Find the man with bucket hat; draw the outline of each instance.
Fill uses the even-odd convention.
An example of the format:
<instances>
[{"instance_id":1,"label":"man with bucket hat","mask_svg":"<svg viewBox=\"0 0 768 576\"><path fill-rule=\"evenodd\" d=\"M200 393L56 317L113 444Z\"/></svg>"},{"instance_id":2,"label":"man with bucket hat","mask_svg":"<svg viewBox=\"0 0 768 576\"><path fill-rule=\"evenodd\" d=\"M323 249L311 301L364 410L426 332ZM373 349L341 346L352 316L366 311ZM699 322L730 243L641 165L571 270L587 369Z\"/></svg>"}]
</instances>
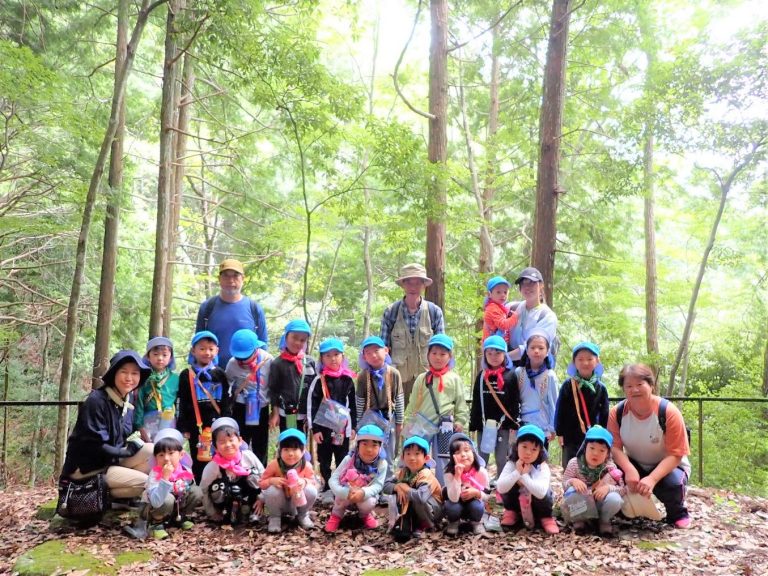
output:
<instances>
[{"instance_id":1,"label":"man with bucket hat","mask_svg":"<svg viewBox=\"0 0 768 576\"><path fill-rule=\"evenodd\" d=\"M422 297L423 290L432 283L432 279L427 276L425 267L415 262L402 267L396 282L404 291L404 297L391 305L384 312L381 325L381 338L389 349L393 365L401 374L406 405L410 396L416 376L427 369L427 346L430 338L435 334L445 333L443 312L440 307Z\"/></svg>"}]
</instances>

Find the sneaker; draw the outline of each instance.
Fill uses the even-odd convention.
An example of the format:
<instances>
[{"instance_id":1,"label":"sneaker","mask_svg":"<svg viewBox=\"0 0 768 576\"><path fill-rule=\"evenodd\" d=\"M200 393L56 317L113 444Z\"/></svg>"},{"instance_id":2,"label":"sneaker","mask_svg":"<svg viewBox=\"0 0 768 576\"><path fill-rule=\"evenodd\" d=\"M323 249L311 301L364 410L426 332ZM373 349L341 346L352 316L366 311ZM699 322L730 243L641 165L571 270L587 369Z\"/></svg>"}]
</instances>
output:
<instances>
[{"instance_id":1,"label":"sneaker","mask_svg":"<svg viewBox=\"0 0 768 576\"><path fill-rule=\"evenodd\" d=\"M453 522L449 522L445 530L446 535L454 537L458 535L459 527L459 521L455 521Z\"/></svg>"},{"instance_id":2,"label":"sneaker","mask_svg":"<svg viewBox=\"0 0 768 576\"><path fill-rule=\"evenodd\" d=\"M158 524L151 527L151 533L153 538L157 540L161 540L169 537L169 533L165 529L164 524Z\"/></svg>"},{"instance_id":3,"label":"sneaker","mask_svg":"<svg viewBox=\"0 0 768 576\"><path fill-rule=\"evenodd\" d=\"M364 528L369 529L374 529L378 527L378 522L375 516L371 513L370 513L361 518Z\"/></svg>"},{"instance_id":4,"label":"sneaker","mask_svg":"<svg viewBox=\"0 0 768 576\"><path fill-rule=\"evenodd\" d=\"M325 531L329 533L333 533L337 531L340 525L341 521L341 517L334 514L331 514L324 528Z\"/></svg>"},{"instance_id":5,"label":"sneaker","mask_svg":"<svg viewBox=\"0 0 768 576\"><path fill-rule=\"evenodd\" d=\"M520 510L523 521L528 528L531 529L535 526L535 521L532 508L530 495L526 494L519 495Z\"/></svg>"},{"instance_id":6,"label":"sneaker","mask_svg":"<svg viewBox=\"0 0 768 576\"><path fill-rule=\"evenodd\" d=\"M503 526L510 527L515 526L518 522L518 518L517 513L513 510L509 510L505 509L502 516L501 525Z\"/></svg>"},{"instance_id":7,"label":"sneaker","mask_svg":"<svg viewBox=\"0 0 768 576\"><path fill-rule=\"evenodd\" d=\"M257 512L252 512L249 516L249 523L254 524L258 523L260 521L261 517L259 513Z\"/></svg>"},{"instance_id":8,"label":"sneaker","mask_svg":"<svg viewBox=\"0 0 768 576\"><path fill-rule=\"evenodd\" d=\"M482 521L477 521L479 522L471 522L472 532L475 535L481 535L486 533L486 531Z\"/></svg>"},{"instance_id":9,"label":"sneaker","mask_svg":"<svg viewBox=\"0 0 768 576\"><path fill-rule=\"evenodd\" d=\"M188 520L184 520L180 525L180 529L185 531L193 529L195 525L192 521Z\"/></svg>"},{"instance_id":10,"label":"sneaker","mask_svg":"<svg viewBox=\"0 0 768 576\"><path fill-rule=\"evenodd\" d=\"M310 517L308 513L304 513L297 516L296 520L300 528L307 530L314 528L314 524Z\"/></svg>"},{"instance_id":11,"label":"sneaker","mask_svg":"<svg viewBox=\"0 0 768 576\"><path fill-rule=\"evenodd\" d=\"M608 536L613 535L614 531L613 526L610 521L607 522L599 522L598 528L599 534Z\"/></svg>"},{"instance_id":12,"label":"sneaker","mask_svg":"<svg viewBox=\"0 0 768 576\"><path fill-rule=\"evenodd\" d=\"M689 516L685 516L680 518L674 522L674 527L680 529L687 529L689 528L691 524L691 520Z\"/></svg>"},{"instance_id":13,"label":"sneaker","mask_svg":"<svg viewBox=\"0 0 768 576\"><path fill-rule=\"evenodd\" d=\"M543 529L545 533L550 535L557 534L560 532L558 525L553 517L546 517L541 519L541 524Z\"/></svg>"},{"instance_id":14,"label":"sneaker","mask_svg":"<svg viewBox=\"0 0 768 576\"><path fill-rule=\"evenodd\" d=\"M280 533L282 529L282 521L280 516L270 516L268 523L268 533Z\"/></svg>"}]
</instances>

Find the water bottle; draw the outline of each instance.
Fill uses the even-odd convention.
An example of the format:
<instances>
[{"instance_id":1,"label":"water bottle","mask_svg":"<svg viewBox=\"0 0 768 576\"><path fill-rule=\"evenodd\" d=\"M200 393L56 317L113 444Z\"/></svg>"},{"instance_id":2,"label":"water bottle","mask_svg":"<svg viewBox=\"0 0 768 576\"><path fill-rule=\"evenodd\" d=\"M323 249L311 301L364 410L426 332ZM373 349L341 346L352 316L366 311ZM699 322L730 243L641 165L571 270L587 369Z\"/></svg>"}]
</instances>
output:
<instances>
[{"instance_id":1,"label":"water bottle","mask_svg":"<svg viewBox=\"0 0 768 576\"><path fill-rule=\"evenodd\" d=\"M289 469L286 473L287 486L293 490L299 485L299 477L297 471L294 469ZM304 507L307 503L306 496L303 490L299 489L293 496L293 501L297 508Z\"/></svg>"},{"instance_id":2,"label":"water bottle","mask_svg":"<svg viewBox=\"0 0 768 576\"><path fill-rule=\"evenodd\" d=\"M248 389L246 397L246 407L245 424L248 426L255 426L259 424L260 410L260 403L258 393L256 390Z\"/></svg>"},{"instance_id":3,"label":"water bottle","mask_svg":"<svg viewBox=\"0 0 768 576\"><path fill-rule=\"evenodd\" d=\"M487 454L494 454L498 431L498 425L495 419L487 419L483 428L480 443L480 452Z\"/></svg>"},{"instance_id":4,"label":"water bottle","mask_svg":"<svg viewBox=\"0 0 768 576\"><path fill-rule=\"evenodd\" d=\"M212 453L212 433L210 427L205 427L199 436L199 440L197 446L197 460L200 462L209 462L212 458L211 451Z\"/></svg>"}]
</instances>

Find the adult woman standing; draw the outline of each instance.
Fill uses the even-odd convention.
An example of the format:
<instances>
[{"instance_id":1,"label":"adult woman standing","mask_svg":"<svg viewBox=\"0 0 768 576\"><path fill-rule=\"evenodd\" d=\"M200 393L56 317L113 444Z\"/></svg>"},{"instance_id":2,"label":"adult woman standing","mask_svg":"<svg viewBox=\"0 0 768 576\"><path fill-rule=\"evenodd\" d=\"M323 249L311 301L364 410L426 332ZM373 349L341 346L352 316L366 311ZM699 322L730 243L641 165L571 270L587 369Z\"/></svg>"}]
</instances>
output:
<instances>
[{"instance_id":1,"label":"adult woman standing","mask_svg":"<svg viewBox=\"0 0 768 576\"><path fill-rule=\"evenodd\" d=\"M112 496L118 498L134 498L140 496L145 486L150 467L149 460L152 455L152 444L145 444L140 449L138 443L126 442L126 433L130 432L131 420L128 410L130 405L127 401L128 394L144 382L151 372L137 352L130 350L122 350L110 359L110 365L102 379L105 385L90 392L79 411L75 426L68 440L67 452L61 476L75 480L81 480L103 472Z\"/></svg>"},{"instance_id":2,"label":"adult woman standing","mask_svg":"<svg viewBox=\"0 0 768 576\"><path fill-rule=\"evenodd\" d=\"M557 325L557 317L544 301L544 287L542 274L536 268L530 267L524 269L515 281L523 300L512 306L518 314L519 320L516 326L512 330L510 341L510 358L519 366L524 365L521 359L526 347L527 340L534 329L545 333L550 343L549 353L551 368L554 368L554 362L559 342L556 337Z\"/></svg>"},{"instance_id":3,"label":"adult woman standing","mask_svg":"<svg viewBox=\"0 0 768 576\"><path fill-rule=\"evenodd\" d=\"M685 503L685 491L690 468L687 456L690 452L686 429L682 415L677 407L657 395L654 373L648 366L641 364L623 366L619 376L619 383L627 399L611 409L608 422L608 429L614 436L612 455L615 462L623 471L629 491L650 499L652 493L664 504L667 513L666 521L678 528L689 528L690 520Z\"/></svg>"}]
</instances>

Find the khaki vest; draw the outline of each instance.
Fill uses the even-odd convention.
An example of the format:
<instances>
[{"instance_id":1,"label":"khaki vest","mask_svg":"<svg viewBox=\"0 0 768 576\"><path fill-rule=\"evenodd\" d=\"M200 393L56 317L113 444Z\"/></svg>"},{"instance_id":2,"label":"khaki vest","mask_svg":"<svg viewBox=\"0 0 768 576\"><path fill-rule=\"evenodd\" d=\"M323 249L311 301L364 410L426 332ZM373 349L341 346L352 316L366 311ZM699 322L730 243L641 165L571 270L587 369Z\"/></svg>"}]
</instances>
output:
<instances>
[{"instance_id":1,"label":"khaki vest","mask_svg":"<svg viewBox=\"0 0 768 576\"><path fill-rule=\"evenodd\" d=\"M391 333L391 361L400 373L403 382L408 382L427 369L428 365L427 357L428 343L433 334L427 301L422 299L420 307L420 317L415 333L411 336L405 316L407 307L404 301L401 301L396 321Z\"/></svg>"}]
</instances>

